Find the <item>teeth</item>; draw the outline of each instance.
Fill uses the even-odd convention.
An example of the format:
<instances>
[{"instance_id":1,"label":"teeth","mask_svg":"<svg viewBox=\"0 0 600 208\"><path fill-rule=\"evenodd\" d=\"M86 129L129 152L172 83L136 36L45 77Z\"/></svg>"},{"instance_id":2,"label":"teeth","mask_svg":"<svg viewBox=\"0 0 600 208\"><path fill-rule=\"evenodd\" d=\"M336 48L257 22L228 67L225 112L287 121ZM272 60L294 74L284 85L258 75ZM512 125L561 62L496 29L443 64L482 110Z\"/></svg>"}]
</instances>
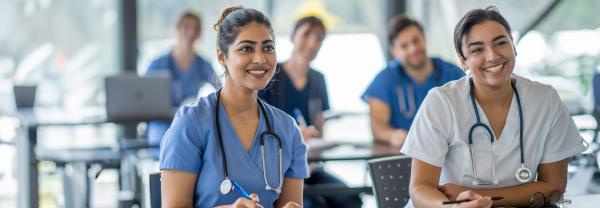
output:
<instances>
[{"instance_id":1,"label":"teeth","mask_svg":"<svg viewBox=\"0 0 600 208\"><path fill-rule=\"evenodd\" d=\"M249 70L248 72L251 74L260 75L265 73L267 71L263 70Z\"/></svg>"},{"instance_id":2,"label":"teeth","mask_svg":"<svg viewBox=\"0 0 600 208\"><path fill-rule=\"evenodd\" d=\"M492 73L496 73L496 72L500 71L503 66L503 64L498 64L500 65L497 65L485 68L483 69L485 70Z\"/></svg>"}]
</instances>

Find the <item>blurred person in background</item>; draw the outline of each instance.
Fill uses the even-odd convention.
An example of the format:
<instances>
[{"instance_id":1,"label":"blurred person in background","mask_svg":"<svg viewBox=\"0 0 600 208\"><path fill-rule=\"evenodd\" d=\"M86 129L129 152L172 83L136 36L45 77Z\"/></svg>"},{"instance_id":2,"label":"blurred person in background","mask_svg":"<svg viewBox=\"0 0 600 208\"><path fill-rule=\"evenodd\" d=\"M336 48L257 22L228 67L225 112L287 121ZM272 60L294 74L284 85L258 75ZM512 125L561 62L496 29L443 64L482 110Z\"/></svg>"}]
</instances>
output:
<instances>
[{"instance_id":1,"label":"blurred person in background","mask_svg":"<svg viewBox=\"0 0 600 208\"><path fill-rule=\"evenodd\" d=\"M399 148L403 145L415 115L429 90L437 86L441 86L450 81L458 79L464 76L464 72L456 66L441 59L429 57L427 53L426 37L422 25L416 21L401 14L391 19L388 26L388 37L389 51L393 59L374 79L362 96L363 100L368 103L370 109L371 125L373 136L376 141L388 143Z\"/></svg>"},{"instance_id":2,"label":"blurred person in background","mask_svg":"<svg viewBox=\"0 0 600 208\"><path fill-rule=\"evenodd\" d=\"M298 124L305 142L310 144L309 140L322 139L325 120L323 112L330 109L325 79L323 74L312 68L310 64L316 56L326 35L326 28L322 20L314 16L308 16L300 19L296 22L291 36L291 40L294 46L290 59L283 63L278 64L276 73L269 86L260 92L259 96L268 103L282 110L294 118ZM317 196L304 198L304 207L360 207L362 203L360 197L356 196L339 196L325 197ZM343 182L334 176L324 171L323 166L316 164L311 164L311 173L309 178L304 181L307 186L325 184L346 186Z\"/></svg>"},{"instance_id":3,"label":"blurred person in background","mask_svg":"<svg viewBox=\"0 0 600 208\"><path fill-rule=\"evenodd\" d=\"M185 11L179 18L176 25L176 43L173 49L152 62L149 67L145 75L148 76L168 74L171 77L172 93L171 101L174 108L190 103L189 100L194 101L200 88L207 83L210 83L214 88L218 88L221 84L215 75L213 68L206 60L199 56L194 47L195 43L201 36L202 22L200 16L190 11ZM148 131L147 133L149 145L154 146L158 146L163 136L170 125L172 121L150 121L148 125ZM153 149L152 154L155 159L158 159L158 149Z\"/></svg>"}]
</instances>

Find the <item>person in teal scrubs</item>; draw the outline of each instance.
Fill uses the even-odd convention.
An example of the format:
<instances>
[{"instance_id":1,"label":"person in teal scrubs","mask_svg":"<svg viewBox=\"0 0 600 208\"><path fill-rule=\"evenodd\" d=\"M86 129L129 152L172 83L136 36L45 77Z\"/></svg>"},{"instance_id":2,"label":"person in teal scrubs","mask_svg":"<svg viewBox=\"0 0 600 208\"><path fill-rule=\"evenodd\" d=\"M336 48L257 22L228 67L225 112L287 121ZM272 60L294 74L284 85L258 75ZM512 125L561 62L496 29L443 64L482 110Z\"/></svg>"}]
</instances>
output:
<instances>
[{"instance_id":1,"label":"person in teal scrubs","mask_svg":"<svg viewBox=\"0 0 600 208\"><path fill-rule=\"evenodd\" d=\"M160 158L162 203L162 207L276 207L293 208L302 206L303 180L308 177L307 157L306 146L302 139L299 127L292 118L284 112L258 99L257 94L259 90L265 88L275 73L276 58L274 37L270 21L266 16L257 10L235 6L225 9L215 27L217 31L217 55L219 62L225 69L225 83L224 87L206 97L201 97L193 104L180 108L171 126L167 131L161 143Z\"/></svg>"},{"instance_id":2,"label":"person in teal scrubs","mask_svg":"<svg viewBox=\"0 0 600 208\"><path fill-rule=\"evenodd\" d=\"M457 80L465 75L463 71L455 65L438 58L428 57L424 28L416 21L403 15L398 15L391 19L388 28L388 38L389 50L393 60L389 62L388 66L379 72L360 98L369 105L370 111L372 133L375 141L387 143L393 146L401 147L404 143L409 129L421 104L430 90L435 87L441 86L450 81Z\"/></svg>"},{"instance_id":3,"label":"person in teal scrubs","mask_svg":"<svg viewBox=\"0 0 600 208\"><path fill-rule=\"evenodd\" d=\"M177 41L173 50L153 61L144 76L151 76L167 74L171 77L171 103L174 108L184 105L184 101L188 99L195 99L201 86L207 84L211 84L214 88L218 88L221 84L218 80L210 63L198 55L194 48L195 42L201 37L201 18L195 13L189 11L183 13L180 17L176 27L177 33ZM147 134L149 146L158 146L164 134L171 124L171 121L149 121ZM157 160L159 152L157 148L151 150L153 157Z\"/></svg>"}]
</instances>

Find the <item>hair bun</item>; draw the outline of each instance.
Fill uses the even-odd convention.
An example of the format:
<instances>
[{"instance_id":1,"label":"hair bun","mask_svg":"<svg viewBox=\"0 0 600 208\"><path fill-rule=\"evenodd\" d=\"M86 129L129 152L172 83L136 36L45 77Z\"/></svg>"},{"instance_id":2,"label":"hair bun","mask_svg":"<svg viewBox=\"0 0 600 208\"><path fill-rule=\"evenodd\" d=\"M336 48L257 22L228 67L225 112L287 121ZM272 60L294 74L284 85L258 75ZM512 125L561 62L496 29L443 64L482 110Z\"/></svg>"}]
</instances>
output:
<instances>
[{"instance_id":1,"label":"hair bun","mask_svg":"<svg viewBox=\"0 0 600 208\"><path fill-rule=\"evenodd\" d=\"M219 32L220 29L227 16L231 13L237 10L243 9L244 7L240 5L233 5L235 6L231 6L224 9L222 11L219 18L213 27L214 27L215 31Z\"/></svg>"}]
</instances>

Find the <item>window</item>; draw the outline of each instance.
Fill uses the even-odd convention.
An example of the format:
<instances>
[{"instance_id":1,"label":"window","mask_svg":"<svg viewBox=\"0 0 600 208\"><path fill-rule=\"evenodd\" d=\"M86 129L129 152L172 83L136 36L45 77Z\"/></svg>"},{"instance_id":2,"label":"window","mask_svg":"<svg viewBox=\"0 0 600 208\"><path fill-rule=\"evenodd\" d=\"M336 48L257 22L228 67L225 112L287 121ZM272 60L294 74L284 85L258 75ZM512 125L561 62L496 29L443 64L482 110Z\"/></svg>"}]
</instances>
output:
<instances>
[{"instance_id":1,"label":"window","mask_svg":"<svg viewBox=\"0 0 600 208\"><path fill-rule=\"evenodd\" d=\"M63 107L77 107L104 104L103 77L118 72L117 61L118 14L115 0L70 1L62 0L53 1L47 0L11 0L0 2L0 17L4 23L0 25L0 77L16 84L33 84L38 86L36 105L40 106Z\"/></svg>"},{"instance_id":2,"label":"window","mask_svg":"<svg viewBox=\"0 0 600 208\"><path fill-rule=\"evenodd\" d=\"M600 2L580 0L568 1L562 1L534 28L525 35L523 33L554 1L550 0L530 1L511 0L507 1L480 0L454 1L440 1L425 0L421 1L408 1L408 14L423 22L428 40L428 50L429 54L443 57L447 60L457 62L456 54L452 43L454 27L462 16L471 9L484 8L490 5L495 5L510 24L516 41L521 38L516 44L518 54L515 73L531 79L552 85L557 91L571 113L577 114L589 111L591 107L591 94L590 85L592 74L600 70L600 63L597 58L600 54L599 27L600 21L597 17L597 10L600 6Z\"/></svg>"}]
</instances>

